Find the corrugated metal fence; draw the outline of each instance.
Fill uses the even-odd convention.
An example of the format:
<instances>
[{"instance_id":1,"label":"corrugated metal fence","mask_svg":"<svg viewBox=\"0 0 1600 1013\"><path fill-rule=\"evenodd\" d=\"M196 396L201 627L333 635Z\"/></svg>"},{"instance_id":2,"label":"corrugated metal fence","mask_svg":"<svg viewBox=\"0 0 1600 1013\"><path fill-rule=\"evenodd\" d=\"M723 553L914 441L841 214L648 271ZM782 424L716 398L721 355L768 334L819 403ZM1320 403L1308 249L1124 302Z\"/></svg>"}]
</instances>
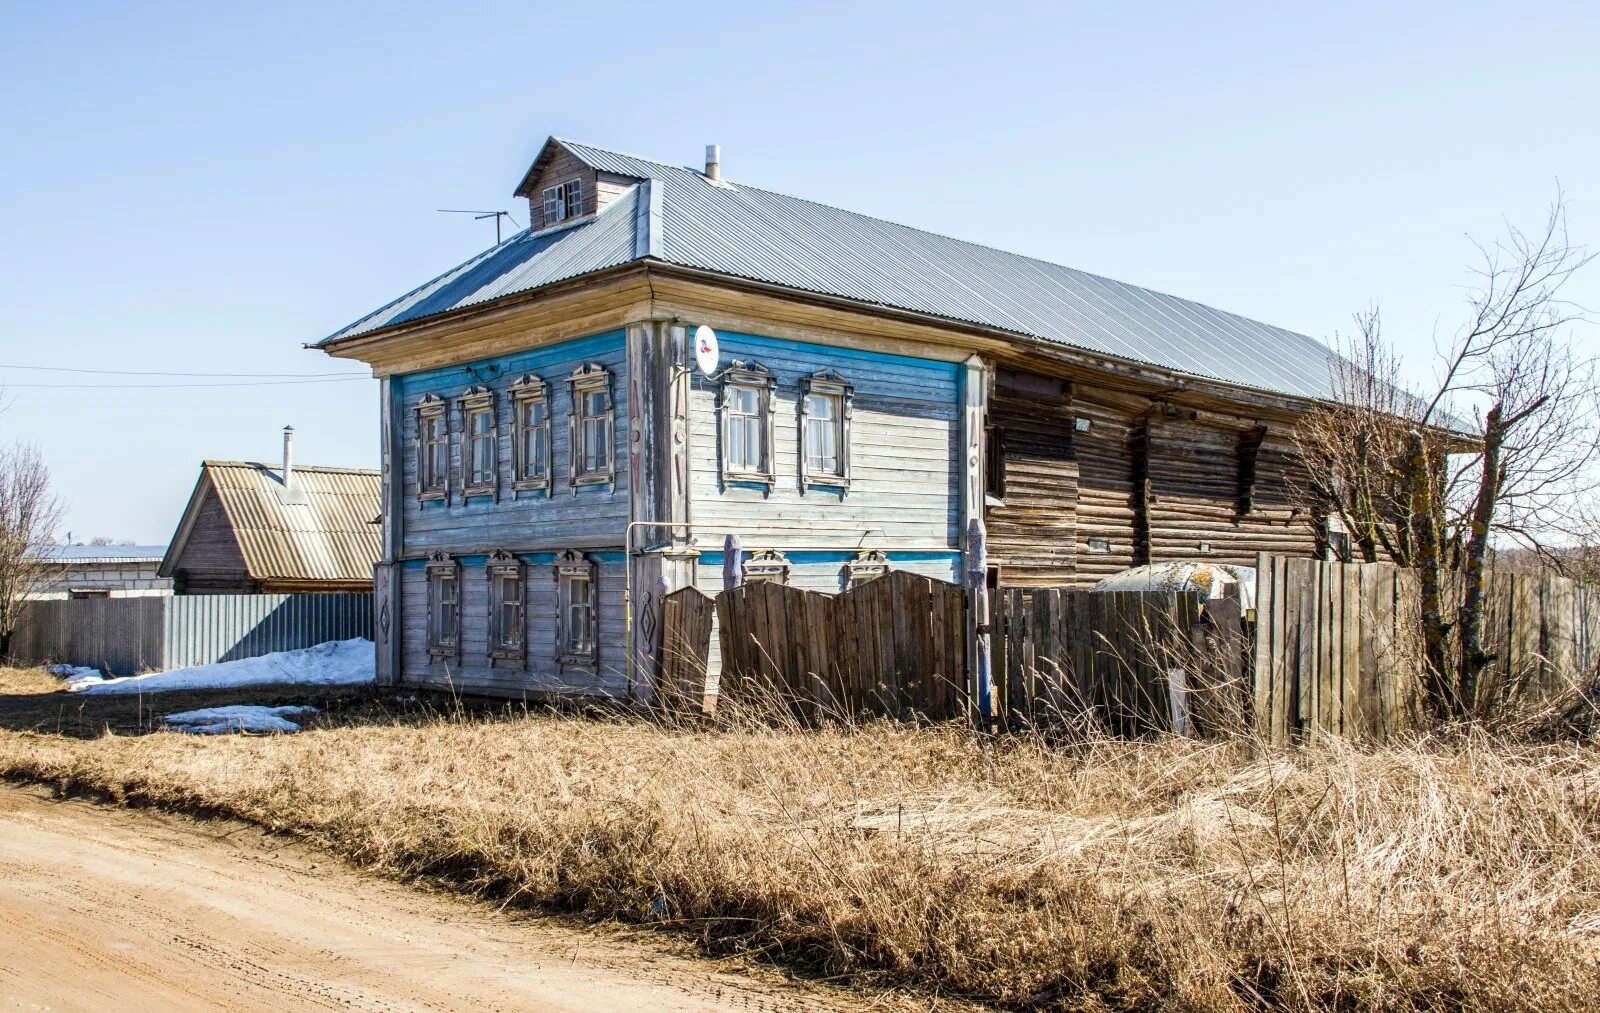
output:
<instances>
[{"instance_id":1,"label":"corrugated metal fence","mask_svg":"<svg viewBox=\"0 0 1600 1013\"><path fill-rule=\"evenodd\" d=\"M11 643L12 660L23 663L59 662L96 667L116 675L226 661L312 646L322 642L372 636L372 596L368 594L266 594L258 595L204 595L35 601L24 613Z\"/></svg>"}]
</instances>

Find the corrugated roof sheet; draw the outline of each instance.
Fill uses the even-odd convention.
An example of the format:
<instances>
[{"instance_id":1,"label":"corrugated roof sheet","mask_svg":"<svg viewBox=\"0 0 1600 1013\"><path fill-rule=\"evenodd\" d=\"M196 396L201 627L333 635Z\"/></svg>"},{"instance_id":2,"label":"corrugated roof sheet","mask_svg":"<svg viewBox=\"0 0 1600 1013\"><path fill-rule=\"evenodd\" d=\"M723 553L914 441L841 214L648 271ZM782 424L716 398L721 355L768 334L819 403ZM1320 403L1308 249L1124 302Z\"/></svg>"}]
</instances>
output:
<instances>
[{"instance_id":1,"label":"corrugated roof sheet","mask_svg":"<svg viewBox=\"0 0 1600 1013\"><path fill-rule=\"evenodd\" d=\"M45 546L37 549L37 555L51 561L101 563L138 563L161 562L167 547L163 545L65 545L61 546Z\"/></svg>"},{"instance_id":2,"label":"corrugated roof sheet","mask_svg":"<svg viewBox=\"0 0 1600 1013\"><path fill-rule=\"evenodd\" d=\"M250 577L313 580L371 580L373 563L381 556L381 528L371 522L380 512L380 473L375 470L309 466L294 466L289 496L285 494L281 469L254 462L205 461L202 480L209 478L233 529Z\"/></svg>"},{"instance_id":3,"label":"corrugated roof sheet","mask_svg":"<svg viewBox=\"0 0 1600 1013\"><path fill-rule=\"evenodd\" d=\"M596 170L651 180L648 213L640 214L640 187L587 222L536 239L525 232L330 337L329 341L456 309L637 259L645 248L658 259L679 265L978 324L1196 376L1302 397L1327 398L1332 390L1332 351L1313 338L1187 300L1065 267L741 184L715 185L698 172L558 138L563 146Z\"/></svg>"}]
</instances>

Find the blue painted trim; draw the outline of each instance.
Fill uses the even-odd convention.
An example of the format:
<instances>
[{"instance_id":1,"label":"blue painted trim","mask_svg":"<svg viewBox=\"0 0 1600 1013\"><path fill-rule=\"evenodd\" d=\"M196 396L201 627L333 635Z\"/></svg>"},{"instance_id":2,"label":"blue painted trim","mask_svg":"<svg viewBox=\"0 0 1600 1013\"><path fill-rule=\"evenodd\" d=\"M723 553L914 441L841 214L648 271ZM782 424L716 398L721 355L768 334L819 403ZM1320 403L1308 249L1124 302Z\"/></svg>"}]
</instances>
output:
<instances>
[{"instance_id":1,"label":"blue painted trim","mask_svg":"<svg viewBox=\"0 0 1600 1013\"><path fill-rule=\"evenodd\" d=\"M458 386L465 387L481 382L492 387L504 386L524 372L538 372L562 361L592 358L622 352L625 346L625 333L617 330L578 338L530 350L402 375L393 378L404 398ZM490 366L498 368L493 378L477 379L467 372L468 367L485 372ZM564 378L557 376L541 376L547 384L557 384Z\"/></svg>"},{"instance_id":2,"label":"blue painted trim","mask_svg":"<svg viewBox=\"0 0 1600 1013\"><path fill-rule=\"evenodd\" d=\"M747 343L825 359L830 366L842 359L866 363L890 364L910 368L936 371L953 383L959 376L960 364L883 352L775 338L732 331L719 333L720 344Z\"/></svg>"},{"instance_id":3,"label":"blue painted trim","mask_svg":"<svg viewBox=\"0 0 1600 1013\"><path fill-rule=\"evenodd\" d=\"M793 564L826 563L830 562L843 563L854 559L860 550L852 548L848 550L781 550ZM890 562L921 562L944 561L959 563L962 554L957 550L917 550L913 551L891 551L886 554ZM701 550L697 563L702 566L723 566L725 556L722 550Z\"/></svg>"}]
</instances>

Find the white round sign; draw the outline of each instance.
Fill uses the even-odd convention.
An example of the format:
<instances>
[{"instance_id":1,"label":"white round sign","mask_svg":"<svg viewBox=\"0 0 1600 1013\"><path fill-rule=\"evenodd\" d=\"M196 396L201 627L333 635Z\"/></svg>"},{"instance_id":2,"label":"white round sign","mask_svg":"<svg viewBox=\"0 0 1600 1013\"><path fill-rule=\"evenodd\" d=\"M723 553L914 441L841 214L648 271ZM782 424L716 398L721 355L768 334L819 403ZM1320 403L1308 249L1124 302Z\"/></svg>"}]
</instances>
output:
<instances>
[{"instance_id":1,"label":"white round sign","mask_svg":"<svg viewBox=\"0 0 1600 1013\"><path fill-rule=\"evenodd\" d=\"M719 346L717 336L713 329L705 325L699 325L693 333L695 360L701 372L709 376L715 372L719 361Z\"/></svg>"}]
</instances>

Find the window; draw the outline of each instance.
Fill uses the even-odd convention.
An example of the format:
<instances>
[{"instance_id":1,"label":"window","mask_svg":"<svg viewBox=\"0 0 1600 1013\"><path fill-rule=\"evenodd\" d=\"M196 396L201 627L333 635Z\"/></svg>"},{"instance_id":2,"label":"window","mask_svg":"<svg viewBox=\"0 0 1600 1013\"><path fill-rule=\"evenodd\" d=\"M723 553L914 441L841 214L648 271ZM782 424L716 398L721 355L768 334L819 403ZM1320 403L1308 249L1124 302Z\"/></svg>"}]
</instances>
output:
<instances>
[{"instance_id":1,"label":"window","mask_svg":"<svg viewBox=\"0 0 1600 1013\"><path fill-rule=\"evenodd\" d=\"M555 571L558 583L558 662L565 666L572 666L591 673L597 670L598 652L594 563L581 554L573 550L565 550L556 558Z\"/></svg>"},{"instance_id":2,"label":"window","mask_svg":"<svg viewBox=\"0 0 1600 1013\"><path fill-rule=\"evenodd\" d=\"M1237 499L1236 512L1239 517L1249 516L1255 509L1258 486L1258 463L1263 442L1268 432L1264 426L1239 433L1237 448Z\"/></svg>"},{"instance_id":3,"label":"window","mask_svg":"<svg viewBox=\"0 0 1600 1013\"><path fill-rule=\"evenodd\" d=\"M720 408L722 415L722 471L724 481L755 481L769 485L773 482L771 401L775 380L771 373L758 363L734 360L722 374L722 395Z\"/></svg>"},{"instance_id":4,"label":"window","mask_svg":"<svg viewBox=\"0 0 1600 1013\"><path fill-rule=\"evenodd\" d=\"M1004 428L990 425L986 429L985 452L985 492L996 504L1003 503L1006 495L1006 433Z\"/></svg>"},{"instance_id":5,"label":"window","mask_svg":"<svg viewBox=\"0 0 1600 1013\"><path fill-rule=\"evenodd\" d=\"M745 583L769 582L787 584L791 566L790 562L782 553L775 549L768 549L755 552L743 563L743 579Z\"/></svg>"},{"instance_id":6,"label":"window","mask_svg":"<svg viewBox=\"0 0 1600 1013\"><path fill-rule=\"evenodd\" d=\"M428 591L428 648L430 656L436 658L447 657L459 660L460 652L459 564L451 557L437 552L430 556L426 568Z\"/></svg>"},{"instance_id":7,"label":"window","mask_svg":"<svg viewBox=\"0 0 1600 1013\"><path fill-rule=\"evenodd\" d=\"M809 486L821 486L847 489L849 485L849 428L853 389L837 371L820 371L804 378L800 402L801 430L801 492Z\"/></svg>"},{"instance_id":8,"label":"window","mask_svg":"<svg viewBox=\"0 0 1600 1013\"><path fill-rule=\"evenodd\" d=\"M1087 542L1087 552L1094 554L1103 554L1110 553L1111 549L1111 544L1109 539L1105 538L1089 538Z\"/></svg>"},{"instance_id":9,"label":"window","mask_svg":"<svg viewBox=\"0 0 1600 1013\"><path fill-rule=\"evenodd\" d=\"M445 402L436 395L429 394L422 399L417 406L418 426L418 482L420 499L442 499L448 497L449 447L448 422Z\"/></svg>"},{"instance_id":10,"label":"window","mask_svg":"<svg viewBox=\"0 0 1600 1013\"><path fill-rule=\"evenodd\" d=\"M521 561L510 553L500 550L491 555L486 565L489 593L489 655L492 660L521 660L524 656L524 626L523 567Z\"/></svg>"},{"instance_id":11,"label":"window","mask_svg":"<svg viewBox=\"0 0 1600 1013\"><path fill-rule=\"evenodd\" d=\"M514 413L515 443L514 447L513 486L517 489L548 489L550 469L550 438L549 403L544 382L537 376L525 374L510 387Z\"/></svg>"},{"instance_id":12,"label":"window","mask_svg":"<svg viewBox=\"0 0 1600 1013\"><path fill-rule=\"evenodd\" d=\"M487 387L477 386L464 393L461 398L466 446L465 461L466 475L464 496L493 495L497 488L497 431L495 415L494 394Z\"/></svg>"},{"instance_id":13,"label":"window","mask_svg":"<svg viewBox=\"0 0 1600 1013\"><path fill-rule=\"evenodd\" d=\"M581 181L574 179L543 190L544 224L549 226L568 219L579 217L582 212L582 198Z\"/></svg>"},{"instance_id":14,"label":"window","mask_svg":"<svg viewBox=\"0 0 1600 1013\"><path fill-rule=\"evenodd\" d=\"M568 379L572 403L569 428L570 452L569 472L574 494L578 485L609 483L614 482L613 450L613 410L610 373L597 362L579 366Z\"/></svg>"},{"instance_id":15,"label":"window","mask_svg":"<svg viewBox=\"0 0 1600 1013\"><path fill-rule=\"evenodd\" d=\"M845 590L852 588L887 574L891 567L886 555L883 551L874 549L863 551L847 563L845 569Z\"/></svg>"}]
</instances>

